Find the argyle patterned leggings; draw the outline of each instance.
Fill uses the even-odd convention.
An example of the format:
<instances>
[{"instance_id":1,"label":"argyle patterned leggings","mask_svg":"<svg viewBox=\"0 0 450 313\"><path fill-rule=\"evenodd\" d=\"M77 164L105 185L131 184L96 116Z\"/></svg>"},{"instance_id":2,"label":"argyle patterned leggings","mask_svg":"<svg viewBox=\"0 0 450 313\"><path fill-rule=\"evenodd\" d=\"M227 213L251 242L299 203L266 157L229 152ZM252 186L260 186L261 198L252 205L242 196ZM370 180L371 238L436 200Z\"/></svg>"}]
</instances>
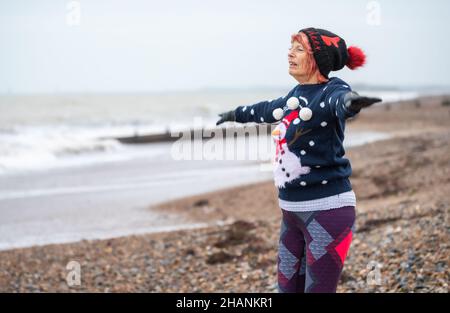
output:
<instances>
[{"instance_id":1,"label":"argyle patterned leggings","mask_svg":"<svg viewBox=\"0 0 450 313\"><path fill-rule=\"evenodd\" d=\"M354 231L355 209L353 205L329 210L305 212L292 212L281 209L282 215L278 256L278 291L290 293L311 293L315 292L334 293L336 289L350 245Z\"/></svg>"}]
</instances>

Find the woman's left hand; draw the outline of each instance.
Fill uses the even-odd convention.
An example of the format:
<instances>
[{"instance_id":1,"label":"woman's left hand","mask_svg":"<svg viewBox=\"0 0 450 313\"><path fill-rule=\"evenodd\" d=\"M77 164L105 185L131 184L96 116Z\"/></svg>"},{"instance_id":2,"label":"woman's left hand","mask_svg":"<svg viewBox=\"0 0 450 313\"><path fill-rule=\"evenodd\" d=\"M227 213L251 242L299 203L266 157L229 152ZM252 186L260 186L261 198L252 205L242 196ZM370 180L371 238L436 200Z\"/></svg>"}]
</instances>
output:
<instances>
[{"instance_id":1,"label":"woman's left hand","mask_svg":"<svg viewBox=\"0 0 450 313\"><path fill-rule=\"evenodd\" d=\"M344 98L345 106L350 110L355 112L359 112L361 109L369 106L375 103L380 102L383 100L381 98L373 97L360 96L357 92L352 91L347 93Z\"/></svg>"}]
</instances>

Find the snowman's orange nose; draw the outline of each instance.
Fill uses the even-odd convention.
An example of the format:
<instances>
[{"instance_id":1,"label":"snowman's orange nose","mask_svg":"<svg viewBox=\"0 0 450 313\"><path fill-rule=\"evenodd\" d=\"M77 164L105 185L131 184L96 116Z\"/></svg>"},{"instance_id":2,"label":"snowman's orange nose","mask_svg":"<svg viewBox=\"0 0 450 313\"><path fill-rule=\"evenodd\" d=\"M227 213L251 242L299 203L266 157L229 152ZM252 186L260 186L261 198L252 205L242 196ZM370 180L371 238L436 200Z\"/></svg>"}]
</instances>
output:
<instances>
[{"instance_id":1,"label":"snowman's orange nose","mask_svg":"<svg viewBox=\"0 0 450 313\"><path fill-rule=\"evenodd\" d=\"M272 136L276 137L280 136L280 132L281 133L279 129L274 129L272 132Z\"/></svg>"}]
</instances>

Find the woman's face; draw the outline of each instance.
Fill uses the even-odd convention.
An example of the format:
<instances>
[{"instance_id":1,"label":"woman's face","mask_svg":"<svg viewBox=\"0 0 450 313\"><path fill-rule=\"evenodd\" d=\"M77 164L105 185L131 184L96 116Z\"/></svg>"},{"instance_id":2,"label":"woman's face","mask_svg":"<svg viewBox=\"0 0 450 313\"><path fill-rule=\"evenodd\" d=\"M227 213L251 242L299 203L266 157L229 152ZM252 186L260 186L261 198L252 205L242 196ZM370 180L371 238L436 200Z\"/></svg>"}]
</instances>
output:
<instances>
[{"instance_id":1,"label":"woman's face","mask_svg":"<svg viewBox=\"0 0 450 313\"><path fill-rule=\"evenodd\" d=\"M307 78L307 74L305 64L307 56L307 52L304 49L302 45L298 42L294 40L291 45L288 55L289 67L289 74L298 80L298 79L302 79Z\"/></svg>"}]
</instances>

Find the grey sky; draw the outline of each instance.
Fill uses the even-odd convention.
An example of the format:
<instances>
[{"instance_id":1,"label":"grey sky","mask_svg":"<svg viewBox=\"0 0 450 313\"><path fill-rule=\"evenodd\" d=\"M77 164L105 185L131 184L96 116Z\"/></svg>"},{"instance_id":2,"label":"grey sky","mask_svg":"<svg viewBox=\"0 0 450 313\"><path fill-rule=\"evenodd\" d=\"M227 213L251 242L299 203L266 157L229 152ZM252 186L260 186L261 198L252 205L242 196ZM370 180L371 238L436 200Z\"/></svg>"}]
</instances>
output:
<instances>
[{"instance_id":1,"label":"grey sky","mask_svg":"<svg viewBox=\"0 0 450 313\"><path fill-rule=\"evenodd\" d=\"M75 11L66 7L70 1L44 0L0 0L0 93L58 92L149 91L187 89L210 87L289 86L296 82L288 75L287 54L291 34L304 27L312 26L328 29L343 37L349 45L359 45L368 55L368 65L357 71L343 70L333 74L353 83L411 86L426 84L450 85L448 74L450 43L448 39L450 1L408 1L404 0L376 1L380 6L380 25L371 25L374 10L368 10L367 5L370 1L359 0L333 1L242 0L210 1L190 0L144 1L79 0L81 7L80 25L68 26L65 19Z\"/></svg>"}]
</instances>

